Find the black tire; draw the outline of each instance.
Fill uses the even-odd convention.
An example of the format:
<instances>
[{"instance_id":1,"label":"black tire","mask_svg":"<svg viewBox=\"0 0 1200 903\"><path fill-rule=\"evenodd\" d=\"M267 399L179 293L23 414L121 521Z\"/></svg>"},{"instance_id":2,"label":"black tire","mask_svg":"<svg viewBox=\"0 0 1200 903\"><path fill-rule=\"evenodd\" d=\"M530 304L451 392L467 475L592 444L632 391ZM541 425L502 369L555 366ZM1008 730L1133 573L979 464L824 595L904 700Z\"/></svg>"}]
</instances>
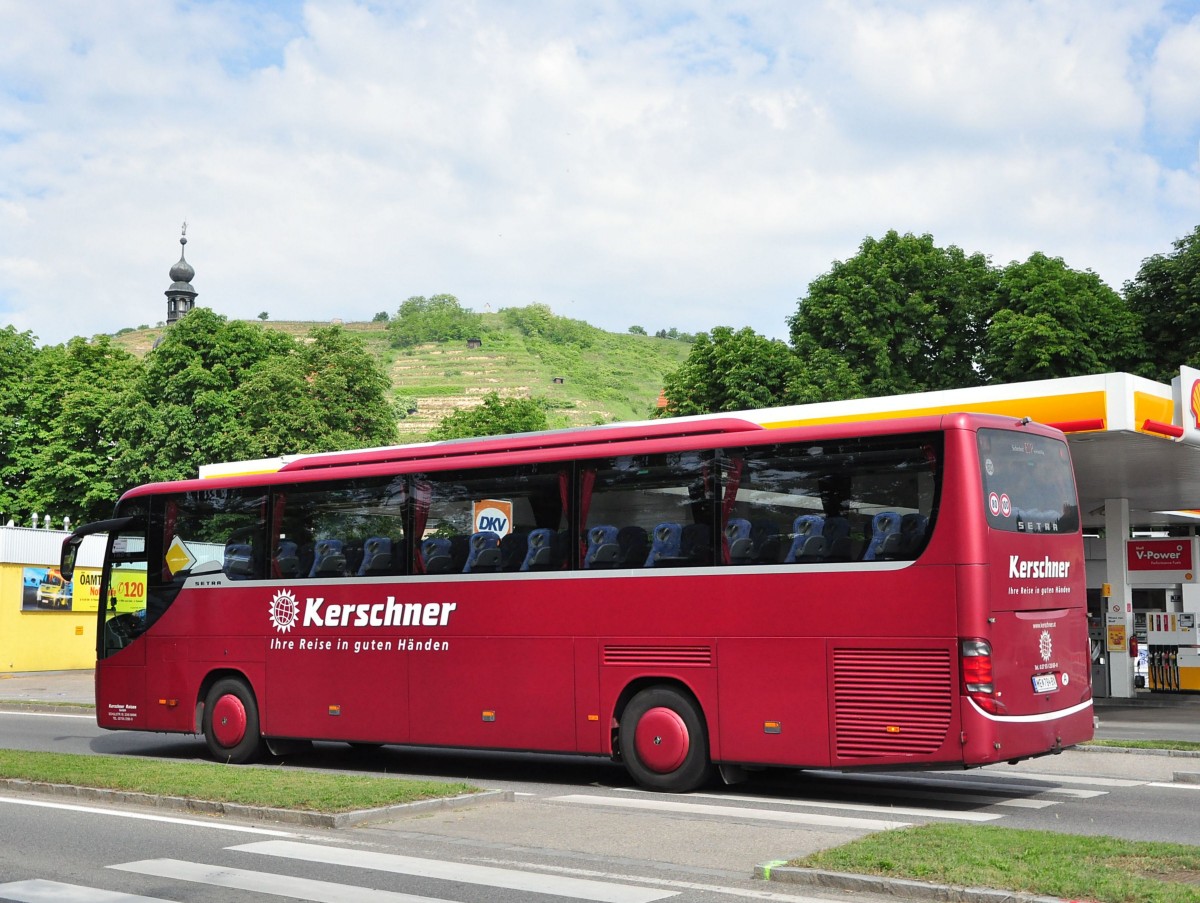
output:
<instances>
[{"instance_id":1,"label":"black tire","mask_svg":"<svg viewBox=\"0 0 1200 903\"><path fill-rule=\"evenodd\" d=\"M703 716L697 704L688 696L672 688L660 686L642 690L634 696L621 716L618 743L620 754L629 773L637 783L649 789L667 792L687 792L705 785L712 776L708 739Z\"/></svg>"},{"instance_id":2,"label":"black tire","mask_svg":"<svg viewBox=\"0 0 1200 903\"><path fill-rule=\"evenodd\" d=\"M202 725L207 747L215 760L229 764L246 764L257 760L262 756L265 746L260 730L259 716L254 695L242 680L235 678L222 678L214 684L206 697Z\"/></svg>"}]
</instances>

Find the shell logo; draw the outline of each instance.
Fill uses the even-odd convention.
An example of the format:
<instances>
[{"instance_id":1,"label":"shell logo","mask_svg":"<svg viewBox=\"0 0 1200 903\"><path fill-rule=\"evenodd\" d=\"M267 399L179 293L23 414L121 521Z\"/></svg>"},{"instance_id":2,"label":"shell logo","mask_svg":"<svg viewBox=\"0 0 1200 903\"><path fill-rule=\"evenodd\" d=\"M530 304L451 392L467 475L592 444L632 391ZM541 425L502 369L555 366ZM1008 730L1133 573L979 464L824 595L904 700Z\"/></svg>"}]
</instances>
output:
<instances>
[{"instance_id":1,"label":"shell logo","mask_svg":"<svg viewBox=\"0 0 1200 903\"><path fill-rule=\"evenodd\" d=\"M1193 421L1196 427L1200 429L1200 378L1193 382L1190 395L1191 402L1190 406L1193 417Z\"/></svg>"}]
</instances>

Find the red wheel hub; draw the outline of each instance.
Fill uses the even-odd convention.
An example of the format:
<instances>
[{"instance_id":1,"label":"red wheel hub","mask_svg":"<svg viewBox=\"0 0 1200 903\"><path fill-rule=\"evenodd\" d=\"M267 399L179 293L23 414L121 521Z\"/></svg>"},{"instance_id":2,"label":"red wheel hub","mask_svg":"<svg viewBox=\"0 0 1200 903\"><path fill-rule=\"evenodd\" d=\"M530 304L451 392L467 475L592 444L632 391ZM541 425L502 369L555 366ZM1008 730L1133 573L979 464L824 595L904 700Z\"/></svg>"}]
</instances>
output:
<instances>
[{"instance_id":1,"label":"red wheel hub","mask_svg":"<svg viewBox=\"0 0 1200 903\"><path fill-rule=\"evenodd\" d=\"M656 707L647 711L639 720L635 730L634 745L639 759L649 770L662 774L673 772L684 763L690 748L690 737L686 724L678 713L667 707Z\"/></svg>"},{"instance_id":2,"label":"red wheel hub","mask_svg":"<svg viewBox=\"0 0 1200 903\"><path fill-rule=\"evenodd\" d=\"M228 694L218 698L213 707L211 724L214 737L224 747L231 748L239 744L245 736L247 723L247 716L244 704L237 696Z\"/></svg>"}]
</instances>

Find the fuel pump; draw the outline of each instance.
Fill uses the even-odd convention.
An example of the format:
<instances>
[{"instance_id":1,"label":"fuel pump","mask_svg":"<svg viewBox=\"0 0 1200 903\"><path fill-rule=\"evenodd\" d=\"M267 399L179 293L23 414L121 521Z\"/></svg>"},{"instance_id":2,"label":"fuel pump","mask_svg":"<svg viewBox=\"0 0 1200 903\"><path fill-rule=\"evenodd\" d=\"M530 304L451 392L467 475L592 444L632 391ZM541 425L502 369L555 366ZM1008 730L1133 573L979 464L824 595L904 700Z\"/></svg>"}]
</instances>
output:
<instances>
[{"instance_id":1,"label":"fuel pump","mask_svg":"<svg viewBox=\"0 0 1200 903\"><path fill-rule=\"evenodd\" d=\"M1200 691L1200 631L1197 627L1197 616L1193 613L1152 612L1147 614L1147 630L1150 689L1163 692L1182 691Z\"/></svg>"}]
</instances>

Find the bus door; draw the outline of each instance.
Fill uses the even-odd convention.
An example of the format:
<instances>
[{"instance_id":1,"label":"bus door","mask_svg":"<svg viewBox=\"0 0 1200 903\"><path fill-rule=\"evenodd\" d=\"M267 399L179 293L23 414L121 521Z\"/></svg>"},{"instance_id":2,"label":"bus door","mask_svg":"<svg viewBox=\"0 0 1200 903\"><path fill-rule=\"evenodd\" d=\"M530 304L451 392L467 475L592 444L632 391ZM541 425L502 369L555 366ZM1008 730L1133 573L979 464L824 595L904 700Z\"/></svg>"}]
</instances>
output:
<instances>
[{"instance_id":1,"label":"bus door","mask_svg":"<svg viewBox=\"0 0 1200 903\"><path fill-rule=\"evenodd\" d=\"M96 682L97 722L101 727L124 728L145 726L148 713L145 698L145 644L137 641L145 631L147 624L147 566L145 529L138 522L123 529L110 533L101 585L101 602L98 619Z\"/></svg>"}]
</instances>

